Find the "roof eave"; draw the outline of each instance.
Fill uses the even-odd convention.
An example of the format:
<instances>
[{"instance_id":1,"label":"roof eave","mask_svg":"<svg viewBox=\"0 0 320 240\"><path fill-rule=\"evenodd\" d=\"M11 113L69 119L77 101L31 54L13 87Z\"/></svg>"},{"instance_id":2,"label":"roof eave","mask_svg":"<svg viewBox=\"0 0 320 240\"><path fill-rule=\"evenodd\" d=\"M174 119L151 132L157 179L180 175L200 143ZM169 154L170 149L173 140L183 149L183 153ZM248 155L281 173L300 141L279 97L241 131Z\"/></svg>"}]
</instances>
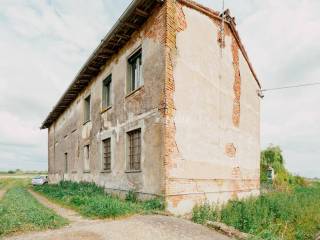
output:
<instances>
[{"instance_id":1,"label":"roof eave","mask_svg":"<svg viewBox=\"0 0 320 240\"><path fill-rule=\"evenodd\" d=\"M77 97L72 97L73 88L79 83L81 91L92 79L95 76L100 72L101 68L92 68L97 71L91 75L93 76L87 76L87 80L83 81L83 85L80 79L85 76L85 73L88 69L92 63L103 50L107 50L106 48L108 41L110 41L116 36L123 26L129 24L130 29L130 24L128 21L134 14L142 4L148 5L153 4L162 4L165 0L133 0L111 29L104 38L103 38L98 46L90 56L77 74L76 76L62 96L60 98L57 103L53 108L53 109L48 115L45 120L41 125L40 129L44 129L49 128L52 124L65 110L64 100L66 105L70 105ZM116 53L111 50L110 55L107 59L110 59L112 55ZM138 15L141 14L146 14L141 10ZM143 22L139 27L145 22L148 17L145 16L146 19ZM71 96L66 101L66 97L69 95ZM102 66L104 66L107 61L106 60ZM130 38L130 36L126 36L128 37L127 42ZM58 110L62 108L64 110ZM125 43L121 44L124 45Z\"/></svg>"}]
</instances>

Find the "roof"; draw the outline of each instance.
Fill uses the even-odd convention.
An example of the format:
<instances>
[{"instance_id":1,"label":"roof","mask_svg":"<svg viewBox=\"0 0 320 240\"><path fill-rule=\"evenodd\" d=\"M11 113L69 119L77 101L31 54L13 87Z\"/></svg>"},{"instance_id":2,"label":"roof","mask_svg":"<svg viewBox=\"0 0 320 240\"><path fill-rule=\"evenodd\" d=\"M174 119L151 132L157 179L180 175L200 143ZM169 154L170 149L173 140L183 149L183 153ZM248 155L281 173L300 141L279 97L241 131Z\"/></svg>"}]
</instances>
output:
<instances>
[{"instance_id":1,"label":"roof","mask_svg":"<svg viewBox=\"0 0 320 240\"><path fill-rule=\"evenodd\" d=\"M52 123L58 119L58 118L69 106L77 97L80 92L86 87L93 78L97 76L108 60L123 47L137 29L141 27L151 14L152 10L157 6L163 3L166 0L133 0L131 3L112 28L107 34L82 67L72 82L42 124L41 129L44 129L50 127ZM234 18L231 17L228 10L221 14L220 13L195 2L191 0L177 0L181 3L187 6L195 9L210 17L222 20L222 14L224 15L225 21L230 27L231 31L238 43L243 55L246 60L253 75L259 87L261 88L261 86L254 70L250 62L246 51L242 43L238 33L235 27L235 23Z\"/></svg>"},{"instance_id":2,"label":"roof","mask_svg":"<svg viewBox=\"0 0 320 240\"><path fill-rule=\"evenodd\" d=\"M41 129L48 128L65 110L76 98L80 92L89 84L93 77L97 76L101 69L112 56L119 51L130 38L133 33L147 20L150 15L152 10L158 5L162 4L165 0L133 0L131 3L112 28L107 34L82 67L72 82L42 124Z\"/></svg>"}]
</instances>

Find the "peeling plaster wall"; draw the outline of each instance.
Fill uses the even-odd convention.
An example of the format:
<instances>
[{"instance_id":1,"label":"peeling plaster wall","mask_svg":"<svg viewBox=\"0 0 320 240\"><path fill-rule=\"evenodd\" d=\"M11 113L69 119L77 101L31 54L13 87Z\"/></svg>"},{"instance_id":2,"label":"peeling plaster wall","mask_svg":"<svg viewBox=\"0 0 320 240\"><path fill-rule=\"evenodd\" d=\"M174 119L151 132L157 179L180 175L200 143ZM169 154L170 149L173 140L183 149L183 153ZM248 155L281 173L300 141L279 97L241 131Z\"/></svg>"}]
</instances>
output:
<instances>
[{"instance_id":1,"label":"peeling plaster wall","mask_svg":"<svg viewBox=\"0 0 320 240\"><path fill-rule=\"evenodd\" d=\"M259 88L251 70L227 24L225 28L225 42L219 32L219 22L190 7L185 6L182 2L189 6L195 3L187 0L166 0L162 7L155 10L149 19L124 47L105 67L99 74L49 129L48 137L49 175L50 182L56 182L65 179L76 181L93 181L112 192L124 193L132 188L143 196L164 195L168 205L168 210L177 214L189 213L194 205L206 201L220 203L232 198L259 194L259 184L260 132L259 128L260 102L256 92ZM142 135L142 171L137 173L126 173L126 132L141 127ZM144 86L139 90L127 96L126 90L127 58L142 45ZM112 108L106 111L101 111L102 81L112 72ZM112 173L102 172L102 156L101 141L111 136L112 160ZM83 99L91 93L92 117L90 122L83 124ZM84 147L90 143L90 173L84 173ZM64 173L64 160L66 151L69 159L68 173Z\"/></svg>"},{"instance_id":2,"label":"peeling plaster wall","mask_svg":"<svg viewBox=\"0 0 320 240\"><path fill-rule=\"evenodd\" d=\"M195 203L200 203L205 201L214 202L223 202L231 198L241 197L259 194L259 161L260 157L259 128L259 99L256 92L259 87L229 28L226 28L225 44L222 49L222 56L219 40L219 27L217 21L195 10L177 3L178 15L180 25L177 26L176 45L176 53L173 62L174 92L173 96L175 111L173 118L175 129L175 149L172 155L167 173L167 197L168 209L177 214L183 214L191 210Z\"/></svg>"},{"instance_id":3,"label":"peeling plaster wall","mask_svg":"<svg viewBox=\"0 0 320 240\"><path fill-rule=\"evenodd\" d=\"M107 191L123 193L128 190L132 189L147 197L161 194L162 161L161 157L162 135L163 128L162 124L162 116L159 111L160 105L160 94L163 90L163 84L165 76L165 48L164 44L165 34L164 8L157 8L140 30L136 32L125 46L111 61L107 63L101 72L77 98L70 106L49 129L48 137L49 161L49 179L51 183L57 182L63 179L77 181L93 181L100 185L105 187ZM140 45L142 49L142 54L144 86L132 94L127 95L126 85L127 73L127 59ZM127 151L126 139L127 131L141 127L142 147L141 172L127 173ZM111 137L112 155L112 171L108 173L102 171L102 139ZM102 82L112 72L112 107L106 111L102 111ZM91 121L83 125L84 98L91 93ZM84 172L84 147L90 143L90 172ZM64 174L65 160L65 153L68 153L68 172Z\"/></svg>"}]
</instances>

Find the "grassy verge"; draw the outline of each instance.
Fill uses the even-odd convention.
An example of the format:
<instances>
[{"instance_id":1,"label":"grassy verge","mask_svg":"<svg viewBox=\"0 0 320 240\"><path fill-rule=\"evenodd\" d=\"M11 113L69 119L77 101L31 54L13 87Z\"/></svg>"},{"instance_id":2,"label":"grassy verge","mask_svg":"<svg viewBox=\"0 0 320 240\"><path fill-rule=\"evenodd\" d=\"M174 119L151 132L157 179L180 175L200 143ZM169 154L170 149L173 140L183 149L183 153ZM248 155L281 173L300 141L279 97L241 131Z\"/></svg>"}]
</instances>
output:
<instances>
[{"instance_id":1,"label":"grassy verge","mask_svg":"<svg viewBox=\"0 0 320 240\"><path fill-rule=\"evenodd\" d=\"M7 234L17 232L32 230L52 229L60 227L67 224L67 220L64 219L55 214L52 210L46 208L36 201L28 192L25 187L21 186L11 186L3 198L0 202L0 237ZM5 185L12 184L10 181ZM4 182L1 183L4 185Z\"/></svg>"},{"instance_id":2,"label":"grassy verge","mask_svg":"<svg viewBox=\"0 0 320 240\"><path fill-rule=\"evenodd\" d=\"M296 187L290 192L276 192L264 194L257 198L253 198L240 201L231 201L224 206L219 210L212 206L208 205L198 206L194 208L193 215L193 221L199 223L203 223L207 220L216 221L220 221L228 225L233 226L241 231L253 234L263 239L282 239L295 240L314 239L315 234L320 231L320 184L316 183L308 187Z\"/></svg>"},{"instance_id":3,"label":"grassy verge","mask_svg":"<svg viewBox=\"0 0 320 240\"><path fill-rule=\"evenodd\" d=\"M5 178L0 178L0 189L3 188L9 189L10 188L17 186L23 187L27 187L30 186L31 180L31 178L13 178L7 177Z\"/></svg>"},{"instance_id":4,"label":"grassy verge","mask_svg":"<svg viewBox=\"0 0 320 240\"><path fill-rule=\"evenodd\" d=\"M135 194L131 192L127 195L127 199L125 200L104 193L104 190L92 183L78 183L67 181L57 184L38 186L34 187L34 190L43 194L47 197L63 205L71 207L84 216L94 218L104 218L124 216L136 213L149 213L164 210L164 203L159 199L155 199L142 202L137 200Z\"/></svg>"}]
</instances>

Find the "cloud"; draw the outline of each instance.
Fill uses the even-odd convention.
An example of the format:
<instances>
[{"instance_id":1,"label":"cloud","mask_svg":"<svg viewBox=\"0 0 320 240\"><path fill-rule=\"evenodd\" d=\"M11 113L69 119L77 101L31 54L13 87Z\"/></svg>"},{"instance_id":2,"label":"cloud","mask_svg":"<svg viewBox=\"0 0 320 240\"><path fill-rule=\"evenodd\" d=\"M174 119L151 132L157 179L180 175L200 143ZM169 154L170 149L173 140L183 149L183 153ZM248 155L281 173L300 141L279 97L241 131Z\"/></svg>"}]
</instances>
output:
<instances>
[{"instance_id":1,"label":"cloud","mask_svg":"<svg viewBox=\"0 0 320 240\"><path fill-rule=\"evenodd\" d=\"M0 8L0 48L1 56L5 56L0 59L0 169L22 168L27 169L47 169L47 138L45 130L40 132L39 128L43 120L70 83L82 65L110 28L117 19L129 2L129 0L120 2L96 0L89 3L85 0L69 1L58 0L54 1L32 1L2 0Z\"/></svg>"}]
</instances>

